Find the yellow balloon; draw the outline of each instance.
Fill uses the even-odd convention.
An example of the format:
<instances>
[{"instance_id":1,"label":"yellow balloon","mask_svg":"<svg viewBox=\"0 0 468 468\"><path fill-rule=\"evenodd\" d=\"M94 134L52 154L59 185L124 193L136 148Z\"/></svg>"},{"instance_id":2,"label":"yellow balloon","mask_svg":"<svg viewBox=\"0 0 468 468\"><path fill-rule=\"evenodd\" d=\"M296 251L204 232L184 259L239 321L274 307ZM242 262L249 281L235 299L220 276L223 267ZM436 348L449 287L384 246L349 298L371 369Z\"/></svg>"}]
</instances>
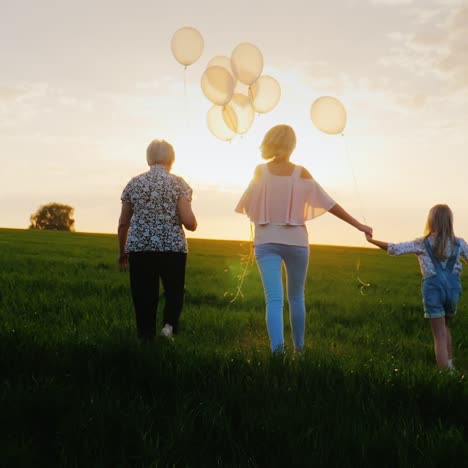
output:
<instances>
[{"instance_id":1,"label":"yellow balloon","mask_svg":"<svg viewBox=\"0 0 468 468\"><path fill-rule=\"evenodd\" d=\"M229 57L225 56L214 56L209 62L207 66L207 68L211 67L212 66L219 66L226 69L231 75L235 81L237 80L235 77L231 67L231 61Z\"/></svg>"},{"instance_id":2,"label":"yellow balloon","mask_svg":"<svg viewBox=\"0 0 468 468\"><path fill-rule=\"evenodd\" d=\"M234 90L234 94L243 94L247 96L249 96L249 86L244 84L239 81L237 81Z\"/></svg>"},{"instance_id":3,"label":"yellow balloon","mask_svg":"<svg viewBox=\"0 0 468 468\"><path fill-rule=\"evenodd\" d=\"M330 96L323 96L314 101L311 107L310 113L312 121L319 130L328 134L338 134L342 133L346 125L347 117L345 108L339 100Z\"/></svg>"},{"instance_id":4,"label":"yellow balloon","mask_svg":"<svg viewBox=\"0 0 468 468\"><path fill-rule=\"evenodd\" d=\"M222 114L224 121L231 130L238 134L244 134L249 130L253 122L255 114L251 102L250 98L242 94L234 94L230 102L223 109Z\"/></svg>"},{"instance_id":5,"label":"yellow balloon","mask_svg":"<svg viewBox=\"0 0 468 468\"><path fill-rule=\"evenodd\" d=\"M174 56L178 62L185 66L191 65L199 59L203 51L204 45L203 37L201 35L197 30L191 27L183 27L175 32L171 41L171 49Z\"/></svg>"},{"instance_id":6,"label":"yellow balloon","mask_svg":"<svg viewBox=\"0 0 468 468\"><path fill-rule=\"evenodd\" d=\"M201 80L201 87L206 97L212 102L217 105L225 105L231 100L235 85L234 80L228 70L219 66L212 66L207 68L203 74Z\"/></svg>"},{"instance_id":7,"label":"yellow balloon","mask_svg":"<svg viewBox=\"0 0 468 468\"><path fill-rule=\"evenodd\" d=\"M256 112L261 113L266 113L271 111L279 102L281 95L281 89L277 81L272 77L268 75L263 75L253 84L249 87L249 95L251 98L253 106Z\"/></svg>"},{"instance_id":8,"label":"yellow balloon","mask_svg":"<svg viewBox=\"0 0 468 468\"><path fill-rule=\"evenodd\" d=\"M255 45L248 43L240 43L233 51L231 55L231 65L234 73L238 80L245 84L250 85L256 81L261 75L263 68L263 57L261 52Z\"/></svg>"},{"instance_id":9,"label":"yellow balloon","mask_svg":"<svg viewBox=\"0 0 468 468\"><path fill-rule=\"evenodd\" d=\"M222 115L223 111L223 107L221 106L213 105L209 110L207 114L207 124L208 128L212 134L221 140L226 141L230 141L235 136L235 132L228 127L225 122Z\"/></svg>"}]
</instances>

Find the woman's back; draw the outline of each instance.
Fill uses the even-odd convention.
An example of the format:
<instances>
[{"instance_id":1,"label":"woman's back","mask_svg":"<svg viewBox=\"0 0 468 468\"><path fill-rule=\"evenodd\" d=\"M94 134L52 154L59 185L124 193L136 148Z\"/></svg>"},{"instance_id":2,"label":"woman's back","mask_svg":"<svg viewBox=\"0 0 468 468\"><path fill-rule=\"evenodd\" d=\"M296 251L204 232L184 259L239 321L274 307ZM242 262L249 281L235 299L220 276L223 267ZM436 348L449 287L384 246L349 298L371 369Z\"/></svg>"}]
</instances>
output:
<instances>
[{"instance_id":1,"label":"woman's back","mask_svg":"<svg viewBox=\"0 0 468 468\"><path fill-rule=\"evenodd\" d=\"M311 179L312 177L308 170L303 167L295 165L289 161L282 161L278 162L272 161L265 165L269 171L272 175L283 176L291 176L294 174L295 168L300 167L300 177L303 179ZM263 166L258 166L257 169L260 173L260 168Z\"/></svg>"},{"instance_id":2,"label":"woman's back","mask_svg":"<svg viewBox=\"0 0 468 468\"><path fill-rule=\"evenodd\" d=\"M246 213L255 224L263 225L268 224L300 226L304 225L305 221L312 219L329 210L335 203L305 169L288 162L272 163L257 166L254 178L236 207L237 212Z\"/></svg>"},{"instance_id":3,"label":"woman's back","mask_svg":"<svg viewBox=\"0 0 468 468\"><path fill-rule=\"evenodd\" d=\"M192 190L184 180L167 172L162 166L156 164L147 172L132 179L124 190L121 199L132 206L133 213L128 234L127 251L175 251L186 252L187 248L185 237L181 224L176 204L181 196L191 200Z\"/></svg>"},{"instance_id":4,"label":"woman's back","mask_svg":"<svg viewBox=\"0 0 468 468\"><path fill-rule=\"evenodd\" d=\"M296 180L300 178L301 167L292 165L284 167L279 167L273 164L268 164L264 166L262 176L266 185L265 202L267 204L269 223L278 225L291 224L298 224L291 222L290 211L294 209L294 204L302 203L294 192L294 187Z\"/></svg>"}]
</instances>

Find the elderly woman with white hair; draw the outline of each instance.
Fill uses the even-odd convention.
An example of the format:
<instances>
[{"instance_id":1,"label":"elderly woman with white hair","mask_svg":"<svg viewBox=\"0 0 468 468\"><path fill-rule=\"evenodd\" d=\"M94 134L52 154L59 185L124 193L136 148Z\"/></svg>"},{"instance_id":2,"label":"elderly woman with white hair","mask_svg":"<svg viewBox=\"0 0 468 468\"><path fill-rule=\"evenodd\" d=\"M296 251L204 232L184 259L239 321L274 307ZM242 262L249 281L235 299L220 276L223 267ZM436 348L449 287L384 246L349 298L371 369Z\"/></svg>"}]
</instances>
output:
<instances>
[{"instance_id":1,"label":"elderly woman with white hair","mask_svg":"<svg viewBox=\"0 0 468 468\"><path fill-rule=\"evenodd\" d=\"M308 170L289 161L296 144L296 137L293 129L286 125L277 125L267 132L260 147L262 158L269 162L256 168L252 182L244 193L235 210L248 215L255 228L254 242L255 256L262 280L264 289L266 306L266 322L272 351L284 351L282 263L286 266L288 299L291 326L295 350L302 350L304 343L305 321L305 307L304 292L309 256L309 242L305 222L314 218L328 211L357 229L368 234L372 234L372 229L356 220L334 201L312 177Z\"/></svg>"},{"instance_id":2,"label":"elderly woman with white hair","mask_svg":"<svg viewBox=\"0 0 468 468\"><path fill-rule=\"evenodd\" d=\"M170 337L177 333L179 320L183 305L184 296L185 273L187 254L187 244L183 227L194 232L198 224L191 207L192 189L183 179L170 173L175 157L173 146L163 140L153 140L147 148L147 162L150 167L149 171L131 179L121 194L122 205L118 229L119 246L120 250L119 263L121 271L126 271L129 265L131 293L136 316L137 334L143 341L150 341L155 337L156 315L159 299L159 284L161 279L165 294L165 303L161 336Z\"/></svg>"}]
</instances>

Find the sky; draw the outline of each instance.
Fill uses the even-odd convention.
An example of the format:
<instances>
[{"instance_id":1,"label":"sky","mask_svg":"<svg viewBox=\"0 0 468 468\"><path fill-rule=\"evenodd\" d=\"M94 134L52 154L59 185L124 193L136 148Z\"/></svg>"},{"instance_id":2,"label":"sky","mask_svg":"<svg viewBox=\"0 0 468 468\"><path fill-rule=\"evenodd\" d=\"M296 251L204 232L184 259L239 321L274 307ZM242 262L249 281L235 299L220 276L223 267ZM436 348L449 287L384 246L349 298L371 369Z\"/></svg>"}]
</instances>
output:
<instances>
[{"instance_id":1,"label":"sky","mask_svg":"<svg viewBox=\"0 0 468 468\"><path fill-rule=\"evenodd\" d=\"M468 131L468 0L290 0L286 2L238 0L234 3L215 0L131 0L28 0L0 0L0 227L28 228L30 215L42 205L53 201L74 206L77 232L116 232L122 189L131 178L147 170L145 151L150 140L162 137L173 144L177 157L172 172L183 177L194 189L193 207L200 227L188 237L247 240L250 236L249 219L232 211L257 166L262 162L258 148L266 131L275 124L289 124L296 130L298 145L290 160L307 168L328 193L354 217L373 226L375 238L395 242L409 240L422 235L429 208L437 203L448 203L454 211L456 234L468 237L468 213L465 178ZM258 46L264 58L264 73L276 78L281 88L281 100L271 112L257 115L249 132L228 142L219 141L207 128L206 115L211 104L201 91L200 80L210 58L219 55L230 56L233 49L244 41ZM307 224L311 244L368 246L358 231L327 213ZM322 134L312 123L309 109L316 98L328 95L337 97L347 109L347 123L343 136ZM173 56L170 45L174 32L187 25L198 30L204 39L204 51L199 60L185 69Z\"/></svg>"}]
</instances>

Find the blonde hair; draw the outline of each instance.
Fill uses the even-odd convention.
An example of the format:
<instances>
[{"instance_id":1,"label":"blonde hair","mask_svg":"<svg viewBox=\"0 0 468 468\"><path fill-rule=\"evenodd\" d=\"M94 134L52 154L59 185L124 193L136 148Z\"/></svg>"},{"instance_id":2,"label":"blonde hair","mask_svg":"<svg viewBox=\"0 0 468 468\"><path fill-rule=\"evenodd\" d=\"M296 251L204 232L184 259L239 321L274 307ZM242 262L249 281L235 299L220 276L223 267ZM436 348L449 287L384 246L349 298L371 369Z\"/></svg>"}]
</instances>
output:
<instances>
[{"instance_id":1,"label":"blonde hair","mask_svg":"<svg viewBox=\"0 0 468 468\"><path fill-rule=\"evenodd\" d=\"M147 162L150 167L156 164L172 165L175 159L175 154L172 145L164 140L155 139L148 145L146 153Z\"/></svg>"},{"instance_id":2,"label":"blonde hair","mask_svg":"<svg viewBox=\"0 0 468 468\"><path fill-rule=\"evenodd\" d=\"M277 161L288 160L296 145L296 136L294 131L289 125L278 125L273 127L266 133L260 146L261 154L263 159L273 159Z\"/></svg>"},{"instance_id":3,"label":"blonde hair","mask_svg":"<svg viewBox=\"0 0 468 468\"><path fill-rule=\"evenodd\" d=\"M435 235L434 242L434 253L437 258L442 259L446 258L446 254L447 244L455 242L455 237L453 229L453 213L447 204L438 204L431 208L428 215L425 230L425 236L427 237L433 234Z\"/></svg>"}]
</instances>

